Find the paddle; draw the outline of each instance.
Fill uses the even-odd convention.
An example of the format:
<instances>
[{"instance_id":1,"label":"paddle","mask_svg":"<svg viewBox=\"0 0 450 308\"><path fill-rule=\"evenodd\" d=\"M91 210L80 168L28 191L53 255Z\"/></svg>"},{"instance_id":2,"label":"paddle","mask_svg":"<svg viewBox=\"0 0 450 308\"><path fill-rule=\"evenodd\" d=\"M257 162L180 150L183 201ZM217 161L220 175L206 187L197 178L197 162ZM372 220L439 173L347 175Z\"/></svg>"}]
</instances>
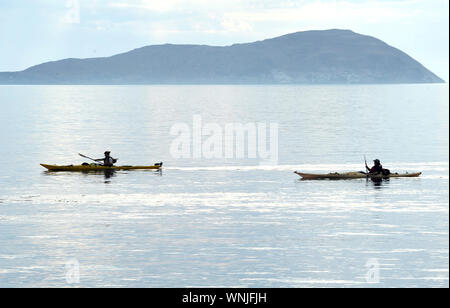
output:
<instances>
[{"instance_id":1,"label":"paddle","mask_svg":"<svg viewBox=\"0 0 450 308\"><path fill-rule=\"evenodd\" d=\"M80 156L91 160L96 162L98 163L100 162L87 156L80 153L78 153ZM116 163L118 160L119 159L114 159L114 163ZM102 165L103 167L103 164L99 164Z\"/></svg>"},{"instance_id":2,"label":"paddle","mask_svg":"<svg viewBox=\"0 0 450 308\"><path fill-rule=\"evenodd\" d=\"M98 161L89 157L84 155L80 153L78 153L79 155L80 156L94 161L98 163Z\"/></svg>"},{"instance_id":3,"label":"paddle","mask_svg":"<svg viewBox=\"0 0 450 308\"><path fill-rule=\"evenodd\" d=\"M364 155L365 164L366 170L365 169L366 172L365 172L367 175L367 172L369 169L368 164L367 166L367 162L366 155Z\"/></svg>"}]
</instances>

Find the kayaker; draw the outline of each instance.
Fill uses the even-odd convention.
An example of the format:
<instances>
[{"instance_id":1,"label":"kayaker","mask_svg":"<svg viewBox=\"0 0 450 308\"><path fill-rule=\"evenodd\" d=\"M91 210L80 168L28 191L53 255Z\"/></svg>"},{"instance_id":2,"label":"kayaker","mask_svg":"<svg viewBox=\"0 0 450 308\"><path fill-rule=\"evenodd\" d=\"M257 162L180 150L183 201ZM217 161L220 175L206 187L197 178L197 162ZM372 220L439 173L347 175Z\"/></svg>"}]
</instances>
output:
<instances>
[{"instance_id":1,"label":"kayaker","mask_svg":"<svg viewBox=\"0 0 450 308\"><path fill-rule=\"evenodd\" d=\"M103 162L103 166L106 166L111 167L116 163L118 159L114 159L114 158L110 156L111 151L107 151L104 153L105 157L100 159L95 159L95 161L102 162Z\"/></svg>"},{"instance_id":2,"label":"kayaker","mask_svg":"<svg viewBox=\"0 0 450 308\"><path fill-rule=\"evenodd\" d=\"M382 173L383 172L383 168L379 159L375 159L374 162L374 166L371 168L368 167L366 163L366 168L369 173L374 174Z\"/></svg>"}]
</instances>

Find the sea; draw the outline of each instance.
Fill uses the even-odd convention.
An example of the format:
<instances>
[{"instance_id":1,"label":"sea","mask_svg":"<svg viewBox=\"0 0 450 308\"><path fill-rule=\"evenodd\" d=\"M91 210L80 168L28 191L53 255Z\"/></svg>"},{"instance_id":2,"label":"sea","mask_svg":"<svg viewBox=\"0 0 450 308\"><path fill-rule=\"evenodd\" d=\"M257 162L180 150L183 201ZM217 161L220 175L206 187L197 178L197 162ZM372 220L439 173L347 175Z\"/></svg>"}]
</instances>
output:
<instances>
[{"instance_id":1,"label":"sea","mask_svg":"<svg viewBox=\"0 0 450 308\"><path fill-rule=\"evenodd\" d=\"M225 287L229 288L392 287L449 287L449 84L435 85L235 85L0 86L0 287ZM302 180L294 171L317 173L361 171L377 157L392 172L423 172L421 177L374 181L365 179L343 180ZM93 162L78 155L101 159L107 149L118 161L115 165L150 165L163 161L162 171L144 170L107 172L49 172L39 164L71 165ZM229 134L229 127L245 128L243 136Z\"/></svg>"}]
</instances>

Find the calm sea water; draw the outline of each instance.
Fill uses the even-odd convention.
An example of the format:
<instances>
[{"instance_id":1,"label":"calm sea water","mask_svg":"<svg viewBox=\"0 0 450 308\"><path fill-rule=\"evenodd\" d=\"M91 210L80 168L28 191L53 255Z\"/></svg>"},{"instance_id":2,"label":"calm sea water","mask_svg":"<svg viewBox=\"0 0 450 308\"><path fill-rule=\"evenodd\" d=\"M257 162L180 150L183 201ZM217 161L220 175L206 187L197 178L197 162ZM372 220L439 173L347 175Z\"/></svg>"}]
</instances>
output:
<instances>
[{"instance_id":1,"label":"calm sea water","mask_svg":"<svg viewBox=\"0 0 450 308\"><path fill-rule=\"evenodd\" d=\"M2 168L0 175L0 287L89 286L163 287L449 287L449 140L448 111L448 85L389 85L385 86L0 86L0 153ZM192 126L194 114L207 123L278 123L279 164L260 165L258 159L175 159L171 154L171 127L178 122ZM369 159L380 158L385 166L393 171L423 171L422 178L392 180L379 183L363 180L331 181L301 181L292 171L326 172L363 170L363 154ZM147 171L117 172L111 175L43 171L39 163L70 164L84 161L77 153L100 157L107 148L123 164L150 164L163 160L165 168L162 172ZM68 272L77 268L68 265L79 263L79 283L74 285Z\"/></svg>"}]
</instances>

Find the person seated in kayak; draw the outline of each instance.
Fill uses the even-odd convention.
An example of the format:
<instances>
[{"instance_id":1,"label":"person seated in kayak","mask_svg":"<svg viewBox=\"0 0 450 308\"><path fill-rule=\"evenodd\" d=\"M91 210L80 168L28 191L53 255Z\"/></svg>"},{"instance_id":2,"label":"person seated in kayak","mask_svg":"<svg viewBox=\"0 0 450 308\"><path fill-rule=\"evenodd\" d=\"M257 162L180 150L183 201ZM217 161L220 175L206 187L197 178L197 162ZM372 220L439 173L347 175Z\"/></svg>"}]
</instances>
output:
<instances>
[{"instance_id":1,"label":"person seated in kayak","mask_svg":"<svg viewBox=\"0 0 450 308\"><path fill-rule=\"evenodd\" d=\"M383 172L383 168L379 159L375 159L374 162L374 166L371 168L368 167L366 163L366 168L369 173L374 174L378 174Z\"/></svg>"},{"instance_id":2,"label":"person seated in kayak","mask_svg":"<svg viewBox=\"0 0 450 308\"><path fill-rule=\"evenodd\" d=\"M105 157L100 159L95 159L95 161L102 162L103 162L103 166L106 166L111 167L116 163L118 159L114 159L114 158L110 156L110 151L107 151L104 153Z\"/></svg>"}]
</instances>

